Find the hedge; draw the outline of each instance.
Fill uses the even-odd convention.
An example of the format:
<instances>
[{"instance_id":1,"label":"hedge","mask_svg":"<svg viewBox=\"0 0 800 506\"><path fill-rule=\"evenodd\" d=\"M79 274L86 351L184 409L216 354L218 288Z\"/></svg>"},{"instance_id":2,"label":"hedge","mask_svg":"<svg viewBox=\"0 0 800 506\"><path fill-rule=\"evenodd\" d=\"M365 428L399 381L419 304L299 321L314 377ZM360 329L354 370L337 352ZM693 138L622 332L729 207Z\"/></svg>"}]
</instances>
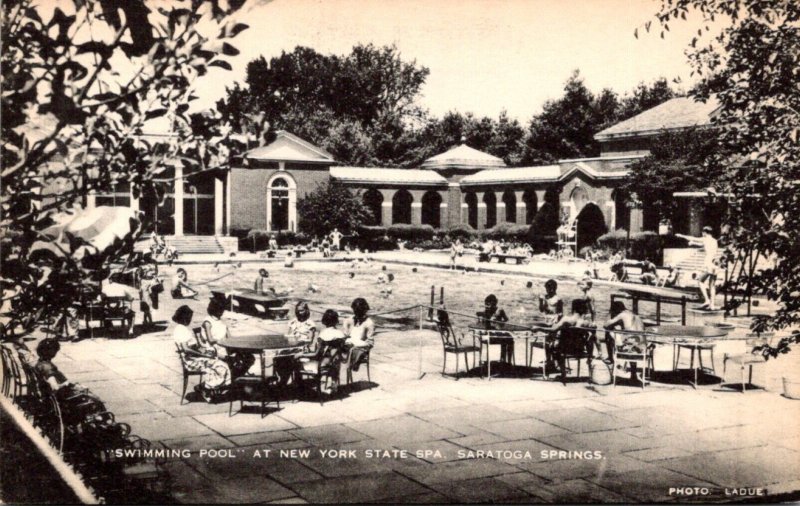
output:
<instances>
[{"instance_id":1,"label":"hedge","mask_svg":"<svg viewBox=\"0 0 800 506\"><path fill-rule=\"evenodd\" d=\"M689 243L684 239L671 235L667 235L661 236L654 232L646 232L631 233L629 243L630 253L628 257L633 259L642 260L648 259L660 265L663 261L663 248L684 247ZM597 247L610 251L625 251L628 240L626 230L615 230L599 237L597 241Z\"/></svg>"},{"instance_id":2,"label":"hedge","mask_svg":"<svg viewBox=\"0 0 800 506\"><path fill-rule=\"evenodd\" d=\"M512 242L527 242L530 227L527 225L518 225L514 223L500 223L487 230L483 231L482 235L487 238L495 240L503 239Z\"/></svg>"}]
</instances>

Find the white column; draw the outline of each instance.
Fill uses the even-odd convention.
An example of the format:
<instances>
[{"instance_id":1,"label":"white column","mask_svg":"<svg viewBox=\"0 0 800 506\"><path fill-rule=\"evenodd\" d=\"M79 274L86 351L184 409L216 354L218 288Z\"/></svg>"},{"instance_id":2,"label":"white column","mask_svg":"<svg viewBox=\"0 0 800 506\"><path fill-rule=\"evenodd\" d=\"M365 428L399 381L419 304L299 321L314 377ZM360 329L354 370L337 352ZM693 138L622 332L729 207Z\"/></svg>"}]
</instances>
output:
<instances>
[{"instance_id":1,"label":"white column","mask_svg":"<svg viewBox=\"0 0 800 506\"><path fill-rule=\"evenodd\" d=\"M183 169L183 165L175 165L174 195L174 236L183 236L183 229L184 211L183 204L184 190Z\"/></svg>"},{"instance_id":2,"label":"white column","mask_svg":"<svg viewBox=\"0 0 800 506\"><path fill-rule=\"evenodd\" d=\"M215 235L223 235L223 211L224 189L223 181L219 178L214 178L214 231Z\"/></svg>"},{"instance_id":3,"label":"white column","mask_svg":"<svg viewBox=\"0 0 800 506\"><path fill-rule=\"evenodd\" d=\"M605 205L609 209L608 215L610 218L608 226L608 231L614 231L616 228L616 205L614 201L606 201Z\"/></svg>"},{"instance_id":4,"label":"white column","mask_svg":"<svg viewBox=\"0 0 800 506\"><path fill-rule=\"evenodd\" d=\"M496 202L495 206L496 212L496 224L503 223L507 222L506 217L506 203L501 200Z\"/></svg>"},{"instance_id":5,"label":"white column","mask_svg":"<svg viewBox=\"0 0 800 506\"><path fill-rule=\"evenodd\" d=\"M271 203L272 195L272 189L268 187L267 191L266 204L266 213L267 219L266 228L267 232L272 230L272 207Z\"/></svg>"},{"instance_id":6,"label":"white column","mask_svg":"<svg viewBox=\"0 0 800 506\"><path fill-rule=\"evenodd\" d=\"M296 188L290 188L288 192L288 212L289 228L292 232L296 232L298 230L296 204Z\"/></svg>"},{"instance_id":7,"label":"white column","mask_svg":"<svg viewBox=\"0 0 800 506\"><path fill-rule=\"evenodd\" d=\"M92 209L96 207L96 192L92 189L87 196L87 209Z\"/></svg>"},{"instance_id":8,"label":"white column","mask_svg":"<svg viewBox=\"0 0 800 506\"><path fill-rule=\"evenodd\" d=\"M232 170L228 169L226 177L225 190L225 234L229 236L231 228L231 176Z\"/></svg>"}]
</instances>

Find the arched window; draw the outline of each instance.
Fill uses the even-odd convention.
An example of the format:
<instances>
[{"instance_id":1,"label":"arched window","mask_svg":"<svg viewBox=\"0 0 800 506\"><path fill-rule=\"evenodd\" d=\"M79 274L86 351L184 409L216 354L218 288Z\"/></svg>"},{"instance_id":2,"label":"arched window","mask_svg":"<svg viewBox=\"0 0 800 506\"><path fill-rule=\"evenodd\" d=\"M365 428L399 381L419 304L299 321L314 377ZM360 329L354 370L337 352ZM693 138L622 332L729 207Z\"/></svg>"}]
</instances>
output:
<instances>
[{"instance_id":1,"label":"arched window","mask_svg":"<svg viewBox=\"0 0 800 506\"><path fill-rule=\"evenodd\" d=\"M592 202L588 202L583 207L577 217L577 245L578 251L587 246L594 246L597 238L606 233L607 229L605 218L600 208Z\"/></svg>"},{"instance_id":2,"label":"arched window","mask_svg":"<svg viewBox=\"0 0 800 506\"><path fill-rule=\"evenodd\" d=\"M505 205L505 221L509 223L516 223L516 196L513 190L508 190L504 192L502 199Z\"/></svg>"},{"instance_id":3,"label":"arched window","mask_svg":"<svg viewBox=\"0 0 800 506\"><path fill-rule=\"evenodd\" d=\"M373 188L366 191L363 196L363 200L364 204L371 213L371 221L366 224L376 226L381 225L382 221L382 210L383 196L380 191Z\"/></svg>"},{"instance_id":4,"label":"arched window","mask_svg":"<svg viewBox=\"0 0 800 506\"><path fill-rule=\"evenodd\" d=\"M401 189L396 192L392 200L392 224L411 224L411 210L413 199L412 195L406 189Z\"/></svg>"},{"instance_id":5,"label":"arched window","mask_svg":"<svg viewBox=\"0 0 800 506\"><path fill-rule=\"evenodd\" d=\"M526 212L525 223L530 224L533 220L538 210L538 198L535 190L531 189L526 189L523 193L522 199L526 206Z\"/></svg>"},{"instance_id":6,"label":"arched window","mask_svg":"<svg viewBox=\"0 0 800 506\"><path fill-rule=\"evenodd\" d=\"M268 181L267 196L267 226L268 230L276 231L289 230L296 230L296 185L291 175L285 172L281 172L276 174Z\"/></svg>"},{"instance_id":7,"label":"arched window","mask_svg":"<svg viewBox=\"0 0 800 506\"><path fill-rule=\"evenodd\" d=\"M464 199L467 206L467 213L468 223L472 228L477 229L478 227L478 215L477 196L473 193L466 193Z\"/></svg>"},{"instance_id":8,"label":"arched window","mask_svg":"<svg viewBox=\"0 0 800 506\"><path fill-rule=\"evenodd\" d=\"M486 206L486 229L491 228L495 226L497 222L497 218L496 197L494 192L488 191L484 193L483 202Z\"/></svg>"},{"instance_id":9,"label":"arched window","mask_svg":"<svg viewBox=\"0 0 800 506\"><path fill-rule=\"evenodd\" d=\"M426 224L438 229L441 225L440 214L440 208L442 201L441 195L436 191L428 191L423 196L422 201L421 220L422 224Z\"/></svg>"}]
</instances>

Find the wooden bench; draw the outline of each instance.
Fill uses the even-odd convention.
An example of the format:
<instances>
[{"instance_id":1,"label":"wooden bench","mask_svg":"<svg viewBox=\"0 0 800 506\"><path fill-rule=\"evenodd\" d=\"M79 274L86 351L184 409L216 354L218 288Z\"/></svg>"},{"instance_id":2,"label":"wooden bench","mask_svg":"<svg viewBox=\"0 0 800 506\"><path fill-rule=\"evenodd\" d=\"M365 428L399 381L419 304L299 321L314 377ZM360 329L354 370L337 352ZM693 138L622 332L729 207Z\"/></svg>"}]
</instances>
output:
<instances>
[{"instance_id":1,"label":"wooden bench","mask_svg":"<svg viewBox=\"0 0 800 506\"><path fill-rule=\"evenodd\" d=\"M507 263L508 259L512 259L515 260L515 264L528 263L531 259L527 256L523 255L501 254L496 253L490 255L490 258L497 258L498 263Z\"/></svg>"}]
</instances>

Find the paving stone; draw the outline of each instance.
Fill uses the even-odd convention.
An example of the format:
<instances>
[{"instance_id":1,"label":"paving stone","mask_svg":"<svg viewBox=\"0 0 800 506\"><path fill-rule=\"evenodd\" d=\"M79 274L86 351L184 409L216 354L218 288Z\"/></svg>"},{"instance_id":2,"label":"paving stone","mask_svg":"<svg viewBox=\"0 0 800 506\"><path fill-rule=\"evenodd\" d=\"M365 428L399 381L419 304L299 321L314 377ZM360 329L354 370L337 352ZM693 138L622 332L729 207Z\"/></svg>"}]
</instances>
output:
<instances>
[{"instance_id":1,"label":"paving stone","mask_svg":"<svg viewBox=\"0 0 800 506\"><path fill-rule=\"evenodd\" d=\"M246 446L265 445L277 442L295 440L297 439L295 435L288 431L269 431L267 432L260 432L248 434L228 436L227 438L238 446Z\"/></svg>"},{"instance_id":2,"label":"paving stone","mask_svg":"<svg viewBox=\"0 0 800 506\"><path fill-rule=\"evenodd\" d=\"M493 478L480 478L471 480L455 481L440 483L434 483L429 486L446 496L458 502L465 503L492 503L527 502L530 494Z\"/></svg>"},{"instance_id":3,"label":"paving stone","mask_svg":"<svg viewBox=\"0 0 800 506\"><path fill-rule=\"evenodd\" d=\"M325 425L323 426L311 427L289 431L299 438L313 445L323 447L369 439L367 436L348 427L343 425Z\"/></svg>"},{"instance_id":4,"label":"paving stone","mask_svg":"<svg viewBox=\"0 0 800 506\"><path fill-rule=\"evenodd\" d=\"M632 470L638 470L652 465L631 458L619 455L609 455L604 458L591 460L581 459L543 460L531 462L519 462L518 467L554 482L573 479L597 477L613 471L623 473Z\"/></svg>"},{"instance_id":5,"label":"paving stone","mask_svg":"<svg viewBox=\"0 0 800 506\"><path fill-rule=\"evenodd\" d=\"M121 380L125 378L116 372L110 369L101 369L101 370L73 372L68 373L70 381L84 385L91 389L98 387L97 383L104 383L110 380Z\"/></svg>"},{"instance_id":6,"label":"paving stone","mask_svg":"<svg viewBox=\"0 0 800 506\"><path fill-rule=\"evenodd\" d=\"M136 434L143 438L153 441L184 438L203 435L211 434L212 430L190 417L182 417L176 418L172 417L144 418L140 414L137 420L131 419L125 420L131 425L132 433Z\"/></svg>"},{"instance_id":7,"label":"paving stone","mask_svg":"<svg viewBox=\"0 0 800 506\"><path fill-rule=\"evenodd\" d=\"M309 457L303 460L304 464L326 477L348 476L386 471L397 471L404 472L431 466L425 461L418 459L411 453L401 454L399 450L384 442L370 440L338 445L331 447L315 447L310 449Z\"/></svg>"},{"instance_id":8,"label":"paving stone","mask_svg":"<svg viewBox=\"0 0 800 506\"><path fill-rule=\"evenodd\" d=\"M625 503L630 502L630 499L612 491L601 487L594 483L589 482L582 479L570 480L543 486L543 488L552 495L553 502L564 503Z\"/></svg>"},{"instance_id":9,"label":"paving stone","mask_svg":"<svg viewBox=\"0 0 800 506\"><path fill-rule=\"evenodd\" d=\"M349 423L348 426L373 438L390 443L403 443L427 441L450 438L461 435L453 431L438 426L432 423L407 415L396 417L366 422Z\"/></svg>"},{"instance_id":10,"label":"paving stone","mask_svg":"<svg viewBox=\"0 0 800 506\"><path fill-rule=\"evenodd\" d=\"M541 460L541 451L557 450L555 448L539 441L531 439L494 443L475 447L475 451L483 451L490 455L498 460L512 464L516 464L522 462L533 462Z\"/></svg>"},{"instance_id":11,"label":"paving stone","mask_svg":"<svg viewBox=\"0 0 800 506\"><path fill-rule=\"evenodd\" d=\"M235 504L261 502L268 502L284 498L289 498L297 496L294 492L274 481L262 476L249 476L245 478L221 480L215 483L215 487L212 495L208 498L208 502L214 502L230 504Z\"/></svg>"},{"instance_id":12,"label":"paving stone","mask_svg":"<svg viewBox=\"0 0 800 506\"><path fill-rule=\"evenodd\" d=\"M509 440L517 440L533 438L540 439L545 436L563 434L568 432L567 430L536 419L527 418L514 420L489 423L482 425L481 429L501 436Z\"/></svg>"},{"instance_id":13,"label":"paving stone","mask_svg":"<svg viewBox=\"0 0 800 506\"><path fill-rule=\"evenodd\" d=\"M597 450L609 455L618 454L623 452L665 446L656 439L641 439L632 437L620 431L606 431L607 432L573 434L571 433L552 436L539 437L535 438L560 450L575 451Z\"/></svg>"},{"instance_id":14,"label":"paving stone","mask_svg":"<svg viewBox=\"0 0 800 506\"><path fill-rule=\"evenodd\" d=\"M724 487L766 487L770 484L785 481L796 480L800 473L800 453L787 449L774 446L708 453L669 460L659 463L669 469L700 479L712 482Z\"/></svg>"},{"instance_id":15,"label":"paving stone","mask_svg":"<svg viewBox=\"0 0 800 506\"><path fill-rule=\"evenodd\" d=\"M281 403L281 410L278 414L279 417L289 422L298 427L308 427L347 422L352 420L349 415L349 407L346 407L342 402L334 400L326 403L322 406L318 403L312 402Z\"/></svg>"},{"instance_id":16,"label":"paving stone","mask_svg":"<svg viewBox=\"0 0 800 506\"><path fill-rule=\"evenodd\" d=\"M421 412L414 415L420 418L435 423L440 426L460 432L457 427L465 425L469 425L473 427L479 427L492 422L524 418L524 415L499 409L489 409L485 406L477 405L469 405L454 408L436 409L431 411Z\"/></svg>"},{"instance_id":17,"label":"paving stone","mask_svg":"<svg viewBox=\"0 0 800 506\"><path fill-rule=\"evenodd\" d=\"M572 408L549 411L541 411L532 415L536 418L556 426L561 427L573 432L595 432L634 426L637 422L614 417L607 414L584 408Z\"/></svg>"},{"instance_id":18,"label":"paving stone","mask_svg":"<svg viewBox=\"0 0 800 506\"><path fill-rule=\"evenodd\" d=\"M399 445L396 447L406 450L424 460L431 463L457 460L464 457L459 457L459 451L467 451L463 447L446 440L432 441L421 443L410 443L403 445Z\"/></svg>"},{"instance_id":19,"label":"paving stone","mask_svg":"<svg viewBox=\"0 0 800 506\"><path fill-rule=\"evenodd\" d=\"M437 492L430 492L428 493L382 499L377 501L379 503L404 504L442 504L455 502L448 497Z\"/></svg>"},{"instance_id":20,"label":"paving stone","mask_svg":"<svg viewBox=\"0 0 800 506\"><path fill-rule=\"evenodd\" d=\"M309 502L299 497L291 497L289 498L276 500L265 503L266 504L307 504Z\"/></svg>"},{"instance_id":21,"label":"paving stone","mask_svg":"<svg viewBox=\"0 0 800 506\"><path fill-rule=\"evenodd\" d=\"M334 480L319 480L300 483L295 486L299 494L305 499L312 503L339 503L372 502L384 499L390 499L429 492L429 490L415 482L395 473L376 473L357 476L348 476L340 477Z\"/></svg>"},{"instance_id":22,"label":"paving stone","mask_svg":"<svg viewBox=\"0 0 800 506\"><path fill-rule=\"evenodd\" d=\"M179 503L191 504L196 503L204 503L208 502L213 493L213 484L209 482L207 478L203 476L184 462L179 460L177 461L168 461L164 466L164 468L170 476L170 495Z\"/></svg>"},{"instance_id":23,"label":"paving stone","mask_svg":"<svg viewBox=\"0 0 800 506\"><path fill-rule=\"evenodd\" d=\"M482 430L476 429L474 433L461 437L448 439L453 443L467 448L473 448L476 446L494 443L504 441L507 439L496 434L490 433Z\"/></svg>"},{"instance_id":24,"label":"paving stone","mask_svg":"<svg viewBox=\"0 0 800 506\"><path fill-rule=\"evenodd\" d=\"M106 408L115 414L117 418L123 419L130 415L137 414L164 412L161 408L146 400L127 400L123 401L109 401L105 402Z\"/></svg>"},{"instance_id":25,"label":"paving stone","mask_svg":"<svg viewBox=\"0 0 800 506\"><path fill-rule=\"evenodd\" d=\"M218 433L225 436L268 431L273 430L278 431L296 428L298 427L273 413L263 417L258 413L240 413L229 416L227 412L221 413L198 415L193 417L196 421Z\"/></svg>"},{"instance_id":26,"label":"paving stone","mask_svg":"<svg viewBox=\"0 0 800 506\"><path fill-rule=\"evenodd\" d=\"M691 455L691 451L673 446L663 446L665 447L652 448L627 452L624 453L624 455L646 462L652 462L656 461L676 458Z\"/></svg>"},{"instance_id":27,"label":"paving stone","mask_svg":"<svg viewBox=\"0 0 800 506\"><path fill-rule=\"evenodd\" d=\"M205 449L211 449L230 448L235 446L232 442L216 434L209 434L202 436L190 437L174 439L162 440L161 443L168 448L173 449L187 449L194 451Z\"/></svg>"},{"instance_id":28,"label":"paving stone","mask_svg":"<svg viewBox=\"0 0 800 506\"><path fill-rule=\"evenodd\" d=\"M507 474L495 477L495 479L521 490L529 492L540 489L544 485L550 483L550 481L528 472L518 472L511 474Z\"/></svg>"},{"instance_id":29,"label":"paving stone","mask_svg":"<svg viewBox=\"0 0 800 506\"><path fill-rule=\"evenodd\" d=\"M519 470L512 466L493 459L470 459L439 463L399 471L416 481L426 484L446 482L504 475L518 472Z\"/></svg>"},{"instance_id":30,"label":"paving stone","mask_svg":"<svg viewBox=\"0 0 800 506\"><path fill-rule=\"evenodd\" d=\"M306 459L281 457L277 451L270 452L268 457L262 448L251 447L235 449L232 453L235 459L200 457L193 455L190 464L202 474L216 482L225 482L245 476L252 477L268 477L276 482L288 485L299 482L320 479L321 475L304 465Z\"/></svg>"}]
</instances>

